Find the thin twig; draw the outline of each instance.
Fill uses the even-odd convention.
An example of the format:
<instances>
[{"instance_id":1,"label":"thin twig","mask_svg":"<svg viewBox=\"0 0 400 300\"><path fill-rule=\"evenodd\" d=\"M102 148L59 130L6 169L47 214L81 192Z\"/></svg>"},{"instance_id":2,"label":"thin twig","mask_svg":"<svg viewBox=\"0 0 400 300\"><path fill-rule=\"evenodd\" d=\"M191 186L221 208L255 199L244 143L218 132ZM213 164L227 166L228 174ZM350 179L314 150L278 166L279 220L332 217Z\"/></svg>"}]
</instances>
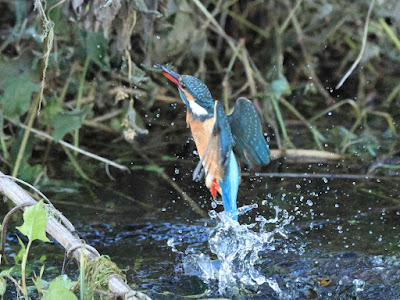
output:
<instances>
[{"instance_id":1,"label":"thin twig","mask_svg":"<svg viewBox=\"0 0 400 300\"><path fill-rule=\"evenodd\" d=\"M33 128L29 129L31 131L37 135L48 140L50 140L60 144L72 150L92 158L110 165L115 167L121 170L130 172L129 168L97 155L79 148L75 147L72 145L62 140L60 140L56 142L53 137L47 134L46 133ZM18 124L15 122L7 118L7 120L13 124L22 128L27 129L27 126L23 124Z\"/></svg>"},{"instance_id":2,"label":"thin twig","mask_svg":"<svg viewBox=\"0 0 400 300\"><path fill-rule=\"evenodd\" d=\"M267 173L253 173L245 172L240 175L245 176L256 176L254 175L266 177L291 178L315 178L338 179L358 179L369 180L373 179L386 180L400 180L400 177L377 176L360 174L343 174L321 173L273 173L275 172Z\"/></svg>"},{"instance_id":3,"label":"thin twig","mask_svg":"<svg viewBox=\"0 0 400 300\"><path fill-rule=\"evenodd\" d=\"M28 118L28 122L27 126L20 124L21 128L23 125L26 130L25 131L22 140L15 163L12 173L12 177L17 177L20 166L21 163L24 156L25 151L28 140L29 139L30 131L32 131L32 128L35 117L38 110L38 106L41 98L40 93L41 92L38 92L30 108L30 113Z\"/></svg>"},{"instance_id":4,"label":"thin twig","mask_svg":"<svg viewBox=\"0 0 400 300\"><path fill-rule=\"evenodd\" d=\"M291 9L289 14L285 20L279 28L279 32L282 34L284 32L288 25L290 21L293 17L295 13L300 6L300 4L304 1L302 0L298 0L295 5L293 9Z\"/></svg>"},{"instance_id":5,"label":"thin twig","mask_svg":"<svg viewBox=\"0 0 400 300\"><path fill-rule=\"evenodd\" d=\"M336 87L336 90L340 88L346 80L351 74L357 66L361 60L364 52L367 40L368 28L371 13L374 6L376 0L373 0L370 4L370 6L367 15L366 21L365 23L363 36L362 43L359 55L345 75L343 77Z\"/></svg>"},{"instance_id":6,"label":"thin twig","mask_svg":"<svg viewBox=\"0 0 400 300\"><path fill-rule=\"evenodd\" d=\"M285 99L282 97L278 99L282 104L288 108L293 114L303 122L313 135L315 141L319 149L322 150L323 148L321 142L321 141L325 140L321 133L317 130L316 126L314 126L308 121L306 119L298 110Z\"/></svg>"},{"instance_id":7,"label":"thin twig","mask_svg":"<svg viewBox=\"0 0 400 300\"><path fill-rule=\"evenodd\" d=\"M196 213L205 218L207 215L198 205L195 201L184 192L183 191L177 183L171 180L169 176L163 171L161 169L161 171L157 173L160 177L169 183L177 192L181 194L184 199L192 208ZM137 153L151 165L157 166L150 158L141 151L135 149Z\"/></svg>"},{"instance_id":8,"label":"thin twig","mask_svg":"<svg viewBox=\"0 0 400 300\"><path fill-rule=\"evenodd\" d=\"M383 18L379 18L379 22L390 38L396 46L399 51L400 49L400 41L396 36L396 35L388 25L384 19Z\"/></svg>"},{"instance_id":9,"label":"thin twig","mask_svg":"<svg viewBox=\"0 0 400 300\"><path fill-rule=\"evenodd\" d=\"M22 184L30 188L34 191L51 206L54 208L53 204L51 202L42 192L32 185L20 179L9 175L1 174L0 173L0 177L4 177Z\"/></svg>"},{"instance_id":10,"label":"thin twig","mask_svg":"<svg viewBox=\"0 0 400 300\"><path fill-rule=\"evenodd\" d=\"M122 92L127 94L132 95L147 97L148 93L146 91L139 89L127 88L117 87L112 89L108 92L111 94L117 94ZM183 104L182 100L176 97L172 97L158 94L155 97L156 100L168 103L174 103Z\"/></svg>"}]
</instances>

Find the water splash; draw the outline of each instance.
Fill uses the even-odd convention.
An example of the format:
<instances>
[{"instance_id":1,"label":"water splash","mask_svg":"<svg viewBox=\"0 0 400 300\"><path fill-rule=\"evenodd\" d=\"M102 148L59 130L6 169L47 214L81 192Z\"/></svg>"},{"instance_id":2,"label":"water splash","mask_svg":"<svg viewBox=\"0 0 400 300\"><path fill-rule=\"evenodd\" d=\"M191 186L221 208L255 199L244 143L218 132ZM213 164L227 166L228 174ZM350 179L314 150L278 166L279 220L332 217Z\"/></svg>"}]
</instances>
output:
<instances>
[{"instance_id":1,"label":"water splash","mask_svg":"<svg viewBox=\"0 0 400 300\"><path fill-rule=\"evenodd\" d=\"M216 226L210 229L208 241L210 250L214 259L208 255L203 253L194 253L193 249L186 249L182 264L179 268L184 270L185 275L199 276L209 287L211 291L215 290L222 295L236 295L246 291L255 292L258 290L259 286L266 283L277 293L280 298L285 296L275 279L267 278L257 269L257 265L261 251L275 250L275 246L272 244L277 234L287 238L286 226L295 218L289 215L287 211L275 206L275 215L272 219L267 219L262 216L257 216L254 223L248 224L240 224L229 216L224 212L218 213L213 210L209 212L210 217L216 220ZM241 215L259 206L256 204L240 207L237 214ZM168 244L174 252L179 252L174 245L174 240L169 240ZM268 224L275 224L275 229L267 229ZM256 227L260 229L254 231Z\"/></svg>"}]
</instances>

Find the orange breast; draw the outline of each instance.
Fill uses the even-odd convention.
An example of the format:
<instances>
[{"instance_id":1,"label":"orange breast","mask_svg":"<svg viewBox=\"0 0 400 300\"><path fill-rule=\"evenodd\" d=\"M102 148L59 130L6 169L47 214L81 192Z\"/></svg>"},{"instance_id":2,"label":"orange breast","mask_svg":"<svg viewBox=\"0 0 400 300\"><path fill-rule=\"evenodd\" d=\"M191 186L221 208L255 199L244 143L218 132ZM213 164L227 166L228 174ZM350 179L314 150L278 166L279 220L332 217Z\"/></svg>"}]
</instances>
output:
<instances>
[{"instance_id":1,"label":"orange breast","mask_svg":"<svg viewBox=\"0 0 400 300\"><path fill-rule=\"evenodd\" d=\"M190 127L200 158L203 158L207 146L210 139L211 135L214 125L215 119L213 118L208 119L202 122L198 119L193 119L191 114L187 113L187 117L186 120ZM221 155L218 143L220 139L216 138L214 143L209 146L207 150L207 161L203 163L207 173L211 176L221 182L223 175L223 171L221 167Z\"/></svg>"}]
</instances>

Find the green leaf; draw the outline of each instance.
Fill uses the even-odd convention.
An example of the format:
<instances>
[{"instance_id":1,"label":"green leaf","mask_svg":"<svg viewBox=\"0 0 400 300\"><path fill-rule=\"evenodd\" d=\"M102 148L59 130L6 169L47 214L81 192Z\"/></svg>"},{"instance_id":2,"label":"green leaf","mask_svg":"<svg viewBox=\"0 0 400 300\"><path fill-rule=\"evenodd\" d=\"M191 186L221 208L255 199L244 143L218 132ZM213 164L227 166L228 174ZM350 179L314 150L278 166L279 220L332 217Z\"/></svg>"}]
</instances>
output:
<instances>
[{"instance_id":1,"label":"green leaf","mask_svg":"<svg viewBox=\"0 0 400 300\"><path fill-rule=\"evenodd\" d=\"M43 108L41 113L41 117L39 120L43 125L52 126L54 120L57 115L58 114L62 112L63 110L57 98L50 98L45 107Z\"/></svg>"},{"instance_id":2,"label":"green leaf","mask_svg":"<svg viewBox=\"0 0 400 300\"><path fill-rule=\"evenodd\" d=\"M19 178L29 183L32 183L38 175L42 172L43 168L44 167L40 164L33 165L33 166L28 163L26 158L23 158L21 162L20 168L18 171L18 178Z\"/></svg>"},{"instance_id":3,"label":"green leaf","mask_svg":"<svg viewBox=\"0 0 400 300\"><path fill-rule=\"evenodd\" d=\"M160 167L156 165L148 165L144 166L138 165L136 166L131 166L130 169L134 171L137 170L143 170L151 172L155 172L159 173L164 171L164 168Z\"/></svg>"},{"instance_id":4,"label":"green leaf","mask_svg":"<svg viewBox=\"0 0 400 300\"><path fill-rule=\"evenodd\" d=\"M272 91L276 98L277 99L278 99L283 95L290 95L291 93L290 85L289 84L286 78L286 77L283 76L273 81L271 84Z\"/></svg>"},{"instance_id":5,"label":"green leaf","mask_svg":"<svg viewBox=\"0 0 400 300\"><path fill-rule=\"evenodd\" d=\"M87 54L91 59L93 61L103 69L107 67L107 64L103 61L107 61L106 57L108 48L108 44L106 40L102 31L98 31L100 32L87 32L86 39L86 48Z\"/></svg>"},{"instance_id":6,"label":"green leaf","mask_svg":"<svg viewBox=\"0 0 400 300\"><path fill-rule=\"evenodd\" d=\"M75 285L77 283L72 281L65 275L62 275L50 282L49 289L44 295L41 300L76 300L78 299L73 292L70 291L71 287Z\"/></svg>"},{"instance_id":7,"label":"green leaf","mask_svg":"<svg viewBox=\"0 0 400 300\"><path fill-rule=\"evenodd\" d=\"M20 262L22 261L24 254L25 256L26 248L24 244L21 239L20 239L18 235L17 234L17 238L19 243L21 247L21 248L17 255L14 256L14 261L16 265Z\"/></svg>"},{"instance_id":8,"label":"green leaf","mask_svg":"<svg viewBox=\"0 0 400 300\"><path fill-rule=\"evenodd\" d=\"M21 277L22 275L22 270L21 265L19 265L12 267L9 271L9 275L12 277L16 278L17 277ZM31 274L33 270L31 265L26 265L25 270L25 274L26 278Z\"/></svg>"},{"instance_id":9,"label":"green leaf","mask_svg":"<svg viewBox=\"0 0 400 300\"><path fill-rule=\"evenodd\" d=\"M54 129L52 135L57 142L64 137L67 133L73 130L80 128L86 116L92 109L92 105L88 105L81 110L76 110L72 111L62 112L58 114L54 117L53 124Z\"/></svg>"},{"instance_id":10,"label":"green leaf","mask_svg":"<svg viewBox=\"0 0 400 300\"><path fill-rule=\"evenodd\" d=\"M27 236L29 240L33 241L37 239L46 242L50 242L46 235L45 227L47 222L46 210L43 207L43 199L36 204L30 207L24 212L23 216L24 222L22 226L16 227L21 233Z\"/></svg>"},{"instance_id":11,"label":"green leaf","mask_svg":"<svg viewBox=\"0 0 400 300\"><path fill-rule=\"evenodd\" d=\"M10 118L16 119L23 115L28 111L31 100L31 93L39 91L41 85L31 82L27 74L24 73L15 77L9 77L4 80L2 87L4 94L0 98L0 100L3 104L3 111L4 115Z\"/></svg>"},{"instance_id":12,"label":"green leaf","mask_svg":"<svg viewBox=\"0 0 400 300\"><path fill-rule=\"evenodd\" d=\"M3 296L5 294L6 290L6 281L2 276L0 279L0 296Z\"/></svg>"},{"instance_id":13,"label":"green leaf","mask_svg":"<svg viewBox=\"0 0 400 300\"><path fill-rule=\"evenodd\" d=\"M179 160L175 157L165 155L160 158L164 161L174 161Z\"/></svg>"},{"instance_id":14,"label":"green leaf","mask_svg":"<svg viewBox=\"0 0 400 300\"><path fill-rule=\"evenodd\" d=\"M164 171L164 168L160 167L156 165L146 165L144 169L146 171L155 172L159 173Z\"/></svg>"},{"instance_id":15,"label":"green leaf","mask_svg":"<svg viewBox=\"0 0 400 300\"><path fill-rule=\"evenodd\" d=\"M10 276L12 271L13 271L14 267L6 266L2 265L4 266L0 266L0 267L2 270L0 273L0 277Z\"/></svg>"}]
</instances>

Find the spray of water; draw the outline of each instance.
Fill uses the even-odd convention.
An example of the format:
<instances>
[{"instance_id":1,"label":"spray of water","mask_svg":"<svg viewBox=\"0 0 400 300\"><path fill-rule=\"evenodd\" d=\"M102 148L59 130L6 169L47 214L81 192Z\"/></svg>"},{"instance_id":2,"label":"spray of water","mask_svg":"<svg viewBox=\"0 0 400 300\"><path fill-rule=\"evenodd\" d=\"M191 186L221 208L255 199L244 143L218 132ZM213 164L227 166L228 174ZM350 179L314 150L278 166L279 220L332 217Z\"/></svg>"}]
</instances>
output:
<instances>
[{"instance_id":1,"label":"spray of water","mask_svg":"<svg viewBox=\"0 0 400 300\"><path fill-rule=\"evenodd\" d=\"M194 253L193 249L186 249L181 268L182 267L186 275L192 275L200 277L208 286L212 291L214 287L221 295L237 295L246 290L257 291L259 286L266 283L281 297L283 293L275 280L271 278L267 278L257 270L257 264L259 257L261 251L275 250L273 243L276 235L287 236L286 226L295 218L289 215L287 211L283 210L278 207L274 207L275 211L275 215L272 219L267 219L262 216L257 216L254 223L250 224L240 224L229 216L224 212L218 213L213 210L209 212L210 217L216 221L216 226L210 229L208 241L210 250L214 259L208 255L203 253ZM239 208L238 214L241 215L259 206L256 204ZM180 252L175 247L172 239L167 242L175 252ZM274 224L275 229L267 229L268 224Z\"/></svg>"}]
</instances>

